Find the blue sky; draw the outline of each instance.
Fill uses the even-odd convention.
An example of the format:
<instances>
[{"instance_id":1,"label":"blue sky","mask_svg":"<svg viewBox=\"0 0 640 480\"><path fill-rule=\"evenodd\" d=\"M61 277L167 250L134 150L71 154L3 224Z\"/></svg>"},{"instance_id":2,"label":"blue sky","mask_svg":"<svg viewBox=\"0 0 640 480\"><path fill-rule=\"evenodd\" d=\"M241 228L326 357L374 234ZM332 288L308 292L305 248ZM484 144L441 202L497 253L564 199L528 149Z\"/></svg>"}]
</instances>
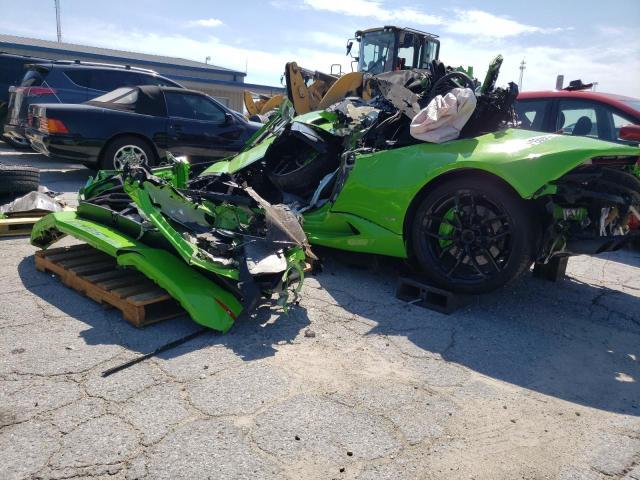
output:
<instances>
[{"instance_id":1,"label":"blue sky","mask_svg":"<svg viewBox=\"0 0 640 480\"><path fill-rule=\"evenodd\" d=\"M404 0L244 0L237 1L201 0L163 2L148 0L98 2L83 0L61 0L63 41L201 60L210 55L213 64L244 71L247 65L247 82L278 85L285 62L293 60L308 68L328 71L332 63L350 64L344 54L346 41L355 30L390 24L413 27L441 35L441 60L450 65L474 65L476 75L481 79L488 63L498 52L506 56L499 82L518 81L518 64L524 58L527 63L524 79L524 90L553 88L557 74L564 74L565 78L599 82L598 90L640 96L640 0L580 0L518 2L511 0L424 2ZM54 40L56 36L54 0L0 0L0 32L10 34Z\"/></svg>"}]
</instances>

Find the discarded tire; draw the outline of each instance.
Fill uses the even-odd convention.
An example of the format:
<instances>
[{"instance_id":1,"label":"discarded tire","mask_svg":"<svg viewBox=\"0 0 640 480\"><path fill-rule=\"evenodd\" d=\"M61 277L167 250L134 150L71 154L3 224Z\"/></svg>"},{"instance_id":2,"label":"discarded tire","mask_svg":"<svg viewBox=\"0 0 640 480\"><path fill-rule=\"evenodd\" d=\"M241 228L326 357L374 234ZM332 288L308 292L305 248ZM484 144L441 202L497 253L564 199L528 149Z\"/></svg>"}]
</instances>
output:
<instances>
[{"instance_id":1,"label":"discarded tire","mask_svg":"<svg viewBox=\"0 0 640 480\"><path fill-rule=\"evenodd\" d=\"M26 166L12 166L0 165L0 194L25 193L38 189L40 178L40 173L37 168Z\"/></svg>"}]
</instances>

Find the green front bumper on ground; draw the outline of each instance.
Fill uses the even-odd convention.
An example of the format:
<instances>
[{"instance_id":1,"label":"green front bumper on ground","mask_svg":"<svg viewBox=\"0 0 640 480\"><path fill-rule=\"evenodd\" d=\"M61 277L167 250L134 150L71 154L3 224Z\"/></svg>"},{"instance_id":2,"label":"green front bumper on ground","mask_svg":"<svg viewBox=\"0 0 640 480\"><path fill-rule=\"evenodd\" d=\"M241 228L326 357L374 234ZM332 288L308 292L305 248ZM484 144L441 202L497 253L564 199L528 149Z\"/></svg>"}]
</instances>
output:
<instances>
[{"instance_id":1,"label":"green front bumper on ground","mask_svg":"<svg viewBox=\"0 0 640 480\"><path fill-rule=\"evenodd\" d=\"M228 331L243 308L239 300L231 294L179 258L165 250L149 247L113 229L96 222L78 217L76 212L59 212L46 215L34 225L31 237L32 244L46 249L51 243L68 234L115 258L120 266L135 268L163 288L181 304L195 322L212 329L224 332Z\"/></svg>"}]
</instances>

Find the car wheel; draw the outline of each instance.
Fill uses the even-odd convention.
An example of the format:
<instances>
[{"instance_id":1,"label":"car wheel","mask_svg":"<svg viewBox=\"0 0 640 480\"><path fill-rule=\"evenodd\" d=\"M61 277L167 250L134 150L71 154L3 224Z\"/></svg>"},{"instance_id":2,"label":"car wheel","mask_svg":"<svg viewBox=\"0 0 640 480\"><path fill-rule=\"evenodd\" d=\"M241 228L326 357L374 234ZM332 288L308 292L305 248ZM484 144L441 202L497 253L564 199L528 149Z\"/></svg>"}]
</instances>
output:
<instances>
[{"instance_id":1,"label":"car wheel","mask_svg":"<svg viewBox=\"0 0 640 480\"><path fill-rule=\"evenodd\" d=\"M125 164L154 166L156 162L155 154L150 146L147 142L140 138L132 136L124 136L113 140L108 144L103 153L100 163L100 167L105 170L122 170Z\"/></svg>"},{"instance_id":2,"label":"car wheel","mask_svg":"<svg viewBox=\"0 0 640 480\"><path fill-rule=\"evenodd\" d=\"M40 172L38 168L26 166L14 166L0 165L0 195L19 193L27 193L38 189L40 178Z\"/></svg>"},{"instance_id":3,"label":"car wheel","mask_svg":"<svg viewBox=\"0 0 640 480\"><path fill-rule=\"evenodd\" d=\"M532 263L536 240L531 214L526 203L516 194L497 182L481 177L480 179L460 178L448 181L437 186L426 195L418 206L411 229L411 240L412 252L423 272L439 287L455 292L472 294L489 292L507 284L522 274Z\"/></svg>"}]
</instances>

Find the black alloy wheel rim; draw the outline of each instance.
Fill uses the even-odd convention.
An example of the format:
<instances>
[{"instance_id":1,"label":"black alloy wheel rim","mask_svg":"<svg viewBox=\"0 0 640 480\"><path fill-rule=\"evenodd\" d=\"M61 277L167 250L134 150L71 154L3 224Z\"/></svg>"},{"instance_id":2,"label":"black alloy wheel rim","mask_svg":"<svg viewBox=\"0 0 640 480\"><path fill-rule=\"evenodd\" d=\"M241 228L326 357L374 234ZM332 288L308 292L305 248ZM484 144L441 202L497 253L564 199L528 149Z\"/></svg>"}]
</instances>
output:
<instances>
[{"instance_id":1,"label":"black alloy wheel rim","mask_svg":"<svg viewBox=\"0 0 640 480\"><path fill-rule=\"evenodd\" d=\"M510 218L503 208L484 195L469 191L459 191L442 198L431 207L423 218L420 238L441 274L450 281L468 284L476 284L488 281L500 275L508 265L512 250L513 236Z\"/></svg>"}]
</instances>

